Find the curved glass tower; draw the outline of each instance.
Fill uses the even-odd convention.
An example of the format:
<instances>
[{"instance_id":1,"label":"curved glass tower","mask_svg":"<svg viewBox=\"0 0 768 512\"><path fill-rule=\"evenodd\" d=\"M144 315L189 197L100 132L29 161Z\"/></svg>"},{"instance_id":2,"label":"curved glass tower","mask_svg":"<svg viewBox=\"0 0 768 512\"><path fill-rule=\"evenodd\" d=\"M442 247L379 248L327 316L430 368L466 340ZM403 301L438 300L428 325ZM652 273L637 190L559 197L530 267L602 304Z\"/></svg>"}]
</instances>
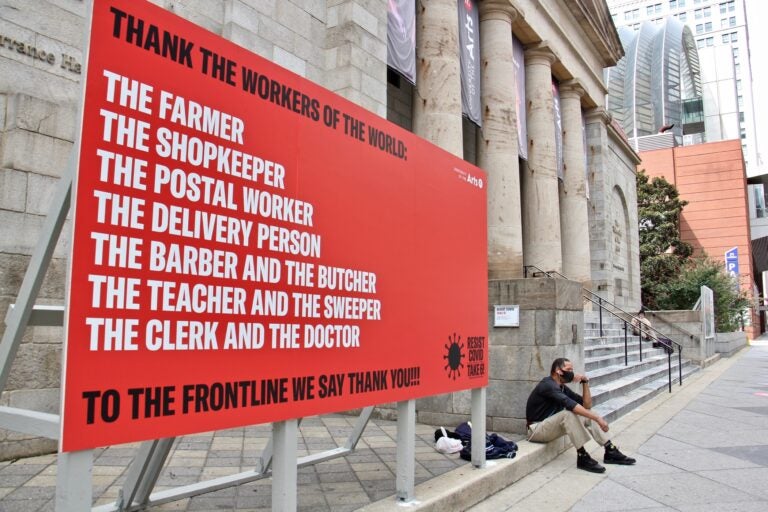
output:
<instances>
[{"instance_id":1,"label":"curved glass tower","mask_svg":"<svg viewBox=\"0 0 768 512\"><path fill-rule=\"evenodd\" d=\"M700 76L698 54L695 41L689 28L674 18L667 18L661 25L645 21L637 32L623 26L618 32L625 50L625 55L616 66L606 70L606 79L608 86L608 109L622 126L628 137L633 138L655 134L671 125L677 144L682 144L682 135L704 132Z\"/></svg>"}]
</instances>

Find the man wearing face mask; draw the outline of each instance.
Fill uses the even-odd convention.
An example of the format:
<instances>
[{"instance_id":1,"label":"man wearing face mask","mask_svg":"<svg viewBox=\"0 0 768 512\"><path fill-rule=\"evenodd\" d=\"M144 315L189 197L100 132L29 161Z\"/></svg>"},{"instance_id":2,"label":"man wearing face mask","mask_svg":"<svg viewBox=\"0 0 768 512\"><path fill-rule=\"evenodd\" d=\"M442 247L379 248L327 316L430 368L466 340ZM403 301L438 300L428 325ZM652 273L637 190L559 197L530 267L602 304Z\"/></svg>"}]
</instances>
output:
<instances>
[{"instance_id":1,"label":"man wearing face mask","mask_svg":"<svg viewBox=\"0 0 768 512\"><path fill-rule=\"evenodd\" d=\"M606 435L609 429L608 423L599 415L591 411L592 401L589 385L589 379L584 375L574 373L571 361L565 358L558 358L552 363L550 375L541 380L534 389L528 399L526 409L528 428L528 440L534 442L548 442L567 434L577 451L577 467L590 472L599 473L605 472L605 468L590 456L584 446L591 436L598 444L605 447L604 463L628 465L634 464L636 460L621 453ZM582 396L576 393L564 385L571 382L582 383Z\"/></svg>"}]
</instances>

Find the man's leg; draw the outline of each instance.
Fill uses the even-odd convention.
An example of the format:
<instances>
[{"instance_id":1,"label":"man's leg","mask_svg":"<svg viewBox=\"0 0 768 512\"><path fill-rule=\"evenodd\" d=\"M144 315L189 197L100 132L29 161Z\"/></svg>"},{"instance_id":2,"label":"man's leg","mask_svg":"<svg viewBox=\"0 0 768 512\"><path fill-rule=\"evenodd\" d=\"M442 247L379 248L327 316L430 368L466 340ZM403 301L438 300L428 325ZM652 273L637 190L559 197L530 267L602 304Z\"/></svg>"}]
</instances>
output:
<instances>
[{"instance_id":1,"label":"man's leg","mask_svg":"<svg viewBox=\"0 0 768 512\"><path fill-rule=\"evenodd\" d=\"M564 410L536 424L532 425L533 429L529 429L529 441L534 442L549 442L563 435L568 435L575 448L580 449L589 439L589 433L585 427L574 413Z\"/></svg>"},{"instance_id":2,"label":"man's leg","mask_svg":"<svg viewBox=\"0 0 768 512\"><path fill-rule=\"evenodd\" d=\"M587 418L580 417L589 433L596 442L605 448L604 463L627 465L631 465L636 463L634 458L628 457L619 451L618 447L612 444L610 440L597 423L592 421Z\"/></svg>"}]
</instances>

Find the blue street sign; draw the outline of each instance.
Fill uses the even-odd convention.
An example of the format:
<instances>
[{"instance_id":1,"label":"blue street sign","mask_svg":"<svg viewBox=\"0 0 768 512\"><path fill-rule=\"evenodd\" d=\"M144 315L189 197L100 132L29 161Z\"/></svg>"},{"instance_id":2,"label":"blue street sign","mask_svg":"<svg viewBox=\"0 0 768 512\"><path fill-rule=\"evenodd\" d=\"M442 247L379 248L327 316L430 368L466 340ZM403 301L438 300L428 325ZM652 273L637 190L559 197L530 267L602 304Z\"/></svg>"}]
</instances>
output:
<instances>
[{"instance_id":1,"label":"blue street sign","mask_svg":"<svg viewBox=\"0 0 768 512\"><path fill-rule=\"evenodd\" d=\"M739 273L738 252L738 247L734 247L725 253L725 262L726 270L728 274L734 277L738 277Z\"/></svg>"}]
</instances>

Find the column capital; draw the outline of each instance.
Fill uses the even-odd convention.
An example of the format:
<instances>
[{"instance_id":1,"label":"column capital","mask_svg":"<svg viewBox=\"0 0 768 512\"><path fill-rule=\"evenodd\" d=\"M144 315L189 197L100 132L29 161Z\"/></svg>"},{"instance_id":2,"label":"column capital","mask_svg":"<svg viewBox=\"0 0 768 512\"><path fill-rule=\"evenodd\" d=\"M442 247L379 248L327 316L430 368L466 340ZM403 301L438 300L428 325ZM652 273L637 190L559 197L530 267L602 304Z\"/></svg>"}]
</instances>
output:
<instances>
[{"instance_id":1,"label":"column capital","mask_svg":"<svg viewBox=\"0 0 768 512\"><path fill-rule=\"evenodd\" d=\"M540 64L544 63L550 66L559 59L546 41L537 43L525 47L525 65L534 64Z\"/></svg>"},{"instance_id":2,"label":"column capital","mask_svg":"<svg viewBox=\"0 0 768 512\"><path fill-rule=\"evenodd\" d=\"M561 99L575 99L580 100L586 93L586 92L580 81L576 79L566 81L559 83L559 91Z\"/></svg>"},{"instance_id":3,"label":"column capital","mask_svg":"<svg viewBox=\"0 0 768 512\"><path fill-rule=\"evenodd\" d=\"M585 111L585 120L587 124L592 124L600 122L607 126L612 122L613 118L611 114L603 107L598 107Z\"/></svg>"},{"instance_id":4,"label":"column capital","mask_svg":"<svg viewBox=\"0 0 768 512\"><path fill-rule=\"evenodd\" d=\"M510 24L520 17L523 17L516 0L481 0L479 3L479 21L481 22L494 19L509 22Z\"/></svg>"}]
</instances>

